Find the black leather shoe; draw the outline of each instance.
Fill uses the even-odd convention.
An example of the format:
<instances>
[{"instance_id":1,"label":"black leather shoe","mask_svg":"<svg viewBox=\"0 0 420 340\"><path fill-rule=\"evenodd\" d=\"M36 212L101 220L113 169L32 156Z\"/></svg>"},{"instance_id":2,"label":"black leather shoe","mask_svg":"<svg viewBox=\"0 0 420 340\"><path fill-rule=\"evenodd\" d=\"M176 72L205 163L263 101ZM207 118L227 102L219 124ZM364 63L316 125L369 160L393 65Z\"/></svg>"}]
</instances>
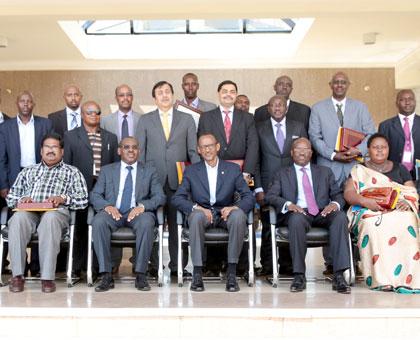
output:
<instances>
[{"instance_id":1,"label":"black leather shoe","mask_svg":"<svg viewBox=\"0 0 420 340\"><path fill-rule=\"evenodd\" d=\"M114 288L114 281L111 273L104 273L102 277L101 281L97 287L95 287L95 291L98 292L104 292Z\"/></svg>"},{"instance_id":2,"label":"black leather shoe","mask_svg":"<svg viewBox=\"0 0 420 340\"><path fill-rule=\"evenodd\" d=\"M142 291L147 291L151 290L151 288L148 282L147 277L145 274L137 274L135 282L135 288Z\"/></svg>"},{"instance_id":3,"label":"black leather shoe","mask_svg":"<svg viewBox=\"0 0 420 340\"><path fill-rule=\"evenodd\" d=\"M240 289L236 279L236 276L231 274L228 274L227 278L226 287L226 291L229 292L238 292Z\"/></svg>"},{"instance_id":4,"label":"black leather shoe","mask_svg":"<svg viewBox=\"0 0 420 340\"><path fill-rule=\"evenodd\" d=\"M339 293L345 294L349 294L351 293L351 289L350 287L344 278L343 274L342 273L338 274L336 273L333 279L332 284L332 289L338 292Z\"/></svg>"},{"instance_id":5,"label":"black leather shoe","mask_svg":"<svg viewBox=\"0 0 420 340\"><path fill-rule=\"evenodd\" d=\"M183 278L191 278L192 276L192 274L188 271L184 269L183 272ZM176 271L171 271L170 274L171 277L176 277L178 276L178 272Z\"/></svg>"},{"instance_id":6,"label":"black leather shoe","mask_svg":"<svg viewBox=\"0 0 420 340\"><path fill-rule=\"evenodd\" d=\"M151 278L156 279L158 278L158 269L153 267L149 267L148 272L148 274Z\"/></svg>"},{"instance_id":7,"label":"black leather shoe","mask_svg":"<svg viewBox=\"0 0 420 340\"><path fill-rule=\"evenodd\" d=\"M191 291L200 292L204 291L204 286L201 274L194 274L193 277L190 288Z\"/></svg>"},{"instance_id":8,"label":"black leather shoe","mask_svg":"<svg viewBox=\"0 0 420 340\"><path fill-rule=\"evenodd\" d=\"M259 276L265 276L272 275L273 273L273 272L272 268L265 267L261 267L256 270L256 275Z\"/></svg>"},{"instance_id":9,"label":"black leather shoe","mask_svg":"<svg viewBox=\"0 0 420 340\"><path fill-rule=\"evenodd\" d=\"M302 274L295 274L294 277L293 281L290 287L290 292L300 292L306 289L306 279L304 275Z\"/></svg>"}]
</instances>

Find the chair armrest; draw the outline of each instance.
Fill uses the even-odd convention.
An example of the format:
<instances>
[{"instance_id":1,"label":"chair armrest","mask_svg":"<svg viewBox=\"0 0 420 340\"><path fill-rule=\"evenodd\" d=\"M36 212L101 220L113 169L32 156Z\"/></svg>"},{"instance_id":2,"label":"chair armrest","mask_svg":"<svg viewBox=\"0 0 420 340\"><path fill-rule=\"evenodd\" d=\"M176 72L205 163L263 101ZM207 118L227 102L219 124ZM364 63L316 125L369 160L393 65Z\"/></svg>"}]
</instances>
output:
<instances>
[{"instance_id":1,"label":"chair armrest","mask_svg":"<svg viewBox=\"0 0 420 340\"><path fill-rule=\"evenodd\" d=\"M159 206L157 210L157 217L158 223L159 225L163 225L164 223L164 213L163 206Z\"/></svg>"},{"instance_id":2,"label":"chair armrest","mask_svg":"<svg viewBox=\"0 0 420 340\"><path fill-rule=\"evenodd\" d=\"M77 211L73 210L68 211L70 212L70 225L75 225L76 221L76 212Z\"/></svg>"},{"instance_id":3,"label":"chair armrest","mask_svg":"<svg viewBox=\"0 0 420 340\"><path fill-rule=\"evenodd\" d=\"M87 225L91 225L92 223L93 218L95 214L95 212L92 206L89 206L88 208Z\"/></svg>"},{"instance_id":4,"label":"chair armrest","mask_svg":"<svg viewBox=\"0 0 420 340\"><path fill-rule=\"evenodd\" d=\"M247 219L247 224L253 224L254 222L254 218L253 209L252 209L248 212Z\"/></svg>"},{"instance_id":5,"label":"chair armrest","mask_svg":"<svg viewBox=\"0 0 420 340\"><path fill-rule=\"evenodd\" d=\"M184 216L182 212L178 211L177 212L177 225L181 225L183 224Z\"/></svg>"},{"instance_id":6,"label":"chair armrest","mask_svg":"<svg viewBox=\"0 0 420 340\"><path fill-rule=\"evenodd\" d=\"M275 208L271 206L269 206L269 216L270 224L272 224L276 225L277 223L277 214Z\"/></svg>"},{"instance_id":7,"label":"chair armrest","mask_svg":"<svg viewBox=\"0 0 420 340\"><path fill-rule=\"evenodd\" d=\"M8 216L8 207L3 207L1 211L0 222L1 225L6 225Z\"/></svg>"}]
</instances>

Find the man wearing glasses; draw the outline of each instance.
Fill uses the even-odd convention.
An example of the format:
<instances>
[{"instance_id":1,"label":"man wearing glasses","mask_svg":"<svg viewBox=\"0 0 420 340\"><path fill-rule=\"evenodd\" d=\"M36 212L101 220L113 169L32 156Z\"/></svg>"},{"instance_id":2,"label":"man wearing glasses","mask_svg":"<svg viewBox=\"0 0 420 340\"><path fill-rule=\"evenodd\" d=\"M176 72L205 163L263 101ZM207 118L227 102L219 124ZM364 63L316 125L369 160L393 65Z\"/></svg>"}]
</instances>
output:
<instances>
[{"instance_id":1,"label":"man wearing glasses","mask_svg":"<svg viewBox=\"0 0 420 340\"><path fill-rule=\"evenodd\" d=\"M217 156L221 147L214 135L206 133L198 139L198 152L204 159L200 162L186 167L182 182L172 199L173 206L188 216L188 223L190 234L189 240L191 249L191 256L194 268L191 286L191 291L204 291L202 275L205 229L211 226L227 229L229 233L226 292L239 292L239 286L236 279L236 269L246 233L246 215L254 206L255 200L244 178L238 165L222 160ZM237 201L235 192L240 197Z\"/></svg>"},{"instance_id":2,"label":"man wearing glasses","mask_svg":"<svg viewBox=\"0 0 420 340\"><path fill-rule=\"evenodd\" d=\"M95 101L86 101L81 108L81 114L82 122L81 126L65 133L64 138L64 161L68 164L72 165L78 168L85 178L89 193L96 182L102 166L112 163L117 162L119 159L117 151L118 147L117 136L112 133L100 128L101 112L100 106ZM74 268L75 274L79 276L81 270L86 266L87 256L87 244L88 240L86 220L87 222L87 208L77 214L77 219L75 237L75 245Z\"/></svg>"},{"instance_id":3,"label":"man wearing glasses","mask_svg":"<svg viewBox=\"0 0 420 340\"><path fill-rule=\"evenodd\" d=\"M110 243L112 231L125 226L133 229L136 236L135 272L137 273L135 287L139 290L145 291L150 289L146 274L148 263L152 249L154 237L154 229L156 220L155 212L159 206L164 204L166 199L155 168L151 165L138 162L140 153L138 141L132 137L125 137L119 144L118 153L121 157L121 161L102 167L98 180L91 194L90 201L97 213L92 222L93 228L92 232L94 247L99 263L99 271L102 275L102 280L95 289L96 292L103 292L115 287L112 275L112 267Z\"/></svg>"}]
</instances>

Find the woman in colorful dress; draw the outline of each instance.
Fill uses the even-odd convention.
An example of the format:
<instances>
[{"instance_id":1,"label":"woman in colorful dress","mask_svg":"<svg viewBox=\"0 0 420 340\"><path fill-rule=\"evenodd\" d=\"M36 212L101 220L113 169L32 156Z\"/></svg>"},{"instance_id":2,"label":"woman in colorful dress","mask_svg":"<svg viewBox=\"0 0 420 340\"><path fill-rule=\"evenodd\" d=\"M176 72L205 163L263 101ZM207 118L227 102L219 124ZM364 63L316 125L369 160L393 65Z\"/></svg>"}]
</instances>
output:
<instances>
[{"instance_id":1,"label":"woman in colorful dress","mask_svg":"<svg viewBox=\"0 0 420 340\"><path fill-rule=\"evenodd\" d=\"M375 133L368 141L368 160L363 164L354 165L351 175L345 185L344 198L351 206L348 212L351 230L356 237L360 253L362 269L366 284L370 289L403 293L420 293L420 267L419 236L418 195L410 174L403 165L388 160L389 148L389 142L383 134ZM398 199L392 208L385 209L373 198L365 197L361 194L365 189L390 188L399 191Z\"/></svg>"}]
</instances>

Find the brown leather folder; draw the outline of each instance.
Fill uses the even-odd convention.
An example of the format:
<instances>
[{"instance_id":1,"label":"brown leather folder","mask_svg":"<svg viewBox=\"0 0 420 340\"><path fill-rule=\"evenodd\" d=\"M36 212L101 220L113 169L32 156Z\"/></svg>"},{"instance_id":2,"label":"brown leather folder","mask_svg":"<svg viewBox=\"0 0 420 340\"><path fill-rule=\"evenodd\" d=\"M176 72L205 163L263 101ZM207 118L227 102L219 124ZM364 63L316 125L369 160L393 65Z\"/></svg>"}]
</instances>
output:
<instances>
[{"instance_id":1,"label":"brown leather folder","mask_svg":"<svg viewBox=\"0 0 420 340\"><path fill-rule=\"evenodd\" d=\"M363 190L360 194L364 197L374 199L379 205L385 209L394 209L398 200L399 196L399 190L391 187L379 187L377 188L371 188Z\"/></svg>"},{"instance_id":2,"label":"brown leather folder","mask_svg":"<svg viewBox=\"0 0 420 340\"><path fill-rule=\"evenodd\" d=\"M337 152L341 152L345 151L349 148L358 146L363 140L366 136L364 133L348 128L340 127L338 133L336 143L335 151Z\"/></svg>"}]
</instances>

